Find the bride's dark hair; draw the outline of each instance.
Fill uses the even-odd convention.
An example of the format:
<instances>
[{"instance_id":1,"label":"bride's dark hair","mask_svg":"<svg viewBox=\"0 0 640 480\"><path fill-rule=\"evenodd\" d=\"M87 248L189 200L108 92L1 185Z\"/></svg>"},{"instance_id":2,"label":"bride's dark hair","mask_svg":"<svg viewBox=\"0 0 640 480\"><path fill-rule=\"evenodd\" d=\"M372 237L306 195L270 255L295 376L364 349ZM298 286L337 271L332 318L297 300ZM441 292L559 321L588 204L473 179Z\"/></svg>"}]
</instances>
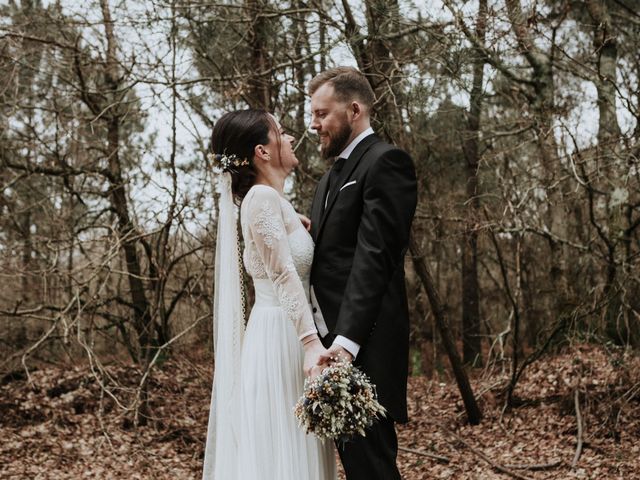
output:
<instances>
[{"instance_id":1,"label":"bride's dark hair","mask_svg":"<svg viewBox=\"0 0 640 480\"><path fill-rule=\"evenodd\" d=\"M232 179L232 191L236 202L240 203L254 183L257 175L254 160L254 150L257 145L267 145L269 141L269 134L270 130L277 131L277 127L273 118L267 111L255 109L233 111L225 114L214 124L209 151L215 155L235 156L240 160L238 165L232 165L225 169L230 172ZM215 167L224 167L216 162Z\"/></svg>"}]
</instances>

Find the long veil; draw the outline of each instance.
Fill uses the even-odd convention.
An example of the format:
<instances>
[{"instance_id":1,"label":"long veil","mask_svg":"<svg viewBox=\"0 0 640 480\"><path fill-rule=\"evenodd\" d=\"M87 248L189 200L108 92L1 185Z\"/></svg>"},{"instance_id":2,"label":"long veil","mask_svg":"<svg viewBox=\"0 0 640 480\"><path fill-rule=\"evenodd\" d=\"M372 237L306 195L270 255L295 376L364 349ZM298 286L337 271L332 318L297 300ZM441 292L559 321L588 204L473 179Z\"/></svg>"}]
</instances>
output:
<instances>
[{"instance_id":1,"label":"long veil","mask_svg":"<svg viewBox=\"0 0 640 480\"><path fill-rule=\"evenodd\" d=\"M238 453L237 449L238 441L237 437L239 416L237 409L238 404L240 359L244 325L244 305L239 246L235 209L231 188L231 176L227 171L220 175L221 194L219 201L219 211L216 242L213 329L215 368L207 435L203 473L203 480L230 480L236 477Z\"/></svg>"}]
</instances>

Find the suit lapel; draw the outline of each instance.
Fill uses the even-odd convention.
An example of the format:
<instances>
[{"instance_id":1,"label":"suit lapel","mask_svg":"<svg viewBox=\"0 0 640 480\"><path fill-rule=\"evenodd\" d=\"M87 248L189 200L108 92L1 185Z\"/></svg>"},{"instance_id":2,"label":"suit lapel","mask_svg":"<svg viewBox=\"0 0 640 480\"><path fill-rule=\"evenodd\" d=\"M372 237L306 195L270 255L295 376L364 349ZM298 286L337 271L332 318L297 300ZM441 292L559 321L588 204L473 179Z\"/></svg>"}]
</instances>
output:
<instances>
[{"instance_id":1,"label":"suit lapel","mask_svg":"<svg viewBox=\"0 0 640 480\"><path fill-rule=\"evenodd\" d=\"M322 218L324 203L326 196L328 186L329 170L322 177L317 186L313 202L312 201L311 222L311 234L314 241L315 242L317 238L320 224Z\"/></svg>"},{"instance_id":2,"label":"suit lapel","mask_svg":"<svg viewBox=\"0 0 640 480\"><path fill-rule=\"evenodd\" d=\"M330 192L326 207L322 216L315 238L316 244L326 220L338 196L341 186L347 181L366 152L372 145L380 140L374 133L364 138L356 147L349 157L336 182L336 187ZM322 190L324 194L320 200L323 204L326 197L326 191L328 180L328 174L323 179L325 184ZM318 189L320 192L320 184Z\"/></svg>"}]
</instances>

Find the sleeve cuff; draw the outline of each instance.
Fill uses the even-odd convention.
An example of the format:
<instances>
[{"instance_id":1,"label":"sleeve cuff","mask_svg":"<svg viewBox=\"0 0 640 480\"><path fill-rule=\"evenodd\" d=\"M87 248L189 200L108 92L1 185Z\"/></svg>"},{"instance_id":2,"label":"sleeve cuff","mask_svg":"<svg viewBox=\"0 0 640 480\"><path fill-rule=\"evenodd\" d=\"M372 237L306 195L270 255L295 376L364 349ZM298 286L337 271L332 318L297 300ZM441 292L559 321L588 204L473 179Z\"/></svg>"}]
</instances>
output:
<instances>
[{"instance_id":1,"label":"sleeve cuff","mask_svg":"<svg viewBox=\"0 0 640 480\"><path fill-rule=\"evenodd\" d=\"M300 341L304 339L306 337L313 334L317 334L318 333L316 329L315 328L311 330L309 330L307 331L298 336L298 338Z\"/></svg>"},{"instance_id":2,"label":"sleeve cuff","mask_svg":"<svg viewBox=\"0 0 640 480\"><path fill-rule=\"evenodd\" d=\"M355 360L360 349L360 345L353 341L341 335L339 335L335 338L333 343L339 345L349 352Z\"/></svg>"}]
</instances>

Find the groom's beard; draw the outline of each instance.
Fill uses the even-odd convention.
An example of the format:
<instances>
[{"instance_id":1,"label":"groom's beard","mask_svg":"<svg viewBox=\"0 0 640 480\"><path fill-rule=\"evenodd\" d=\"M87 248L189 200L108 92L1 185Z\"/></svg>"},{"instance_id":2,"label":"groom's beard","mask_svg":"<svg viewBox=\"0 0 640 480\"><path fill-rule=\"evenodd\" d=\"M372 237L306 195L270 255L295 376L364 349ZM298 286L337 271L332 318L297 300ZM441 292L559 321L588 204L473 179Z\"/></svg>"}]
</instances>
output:
<instances>
[{"instance_id":1,"label":"groom's beard","mask_svg":"<svg viewBox=\"0 0 640 480\"><path fill-rule=\"evenodd\" d=\"M321 153L324 159L336 157L344 150L352 133L352 128L349 124L345 122L334 136L329 136L329 142L325 145L321 145Z\"/></svg>"}]
</instances>

